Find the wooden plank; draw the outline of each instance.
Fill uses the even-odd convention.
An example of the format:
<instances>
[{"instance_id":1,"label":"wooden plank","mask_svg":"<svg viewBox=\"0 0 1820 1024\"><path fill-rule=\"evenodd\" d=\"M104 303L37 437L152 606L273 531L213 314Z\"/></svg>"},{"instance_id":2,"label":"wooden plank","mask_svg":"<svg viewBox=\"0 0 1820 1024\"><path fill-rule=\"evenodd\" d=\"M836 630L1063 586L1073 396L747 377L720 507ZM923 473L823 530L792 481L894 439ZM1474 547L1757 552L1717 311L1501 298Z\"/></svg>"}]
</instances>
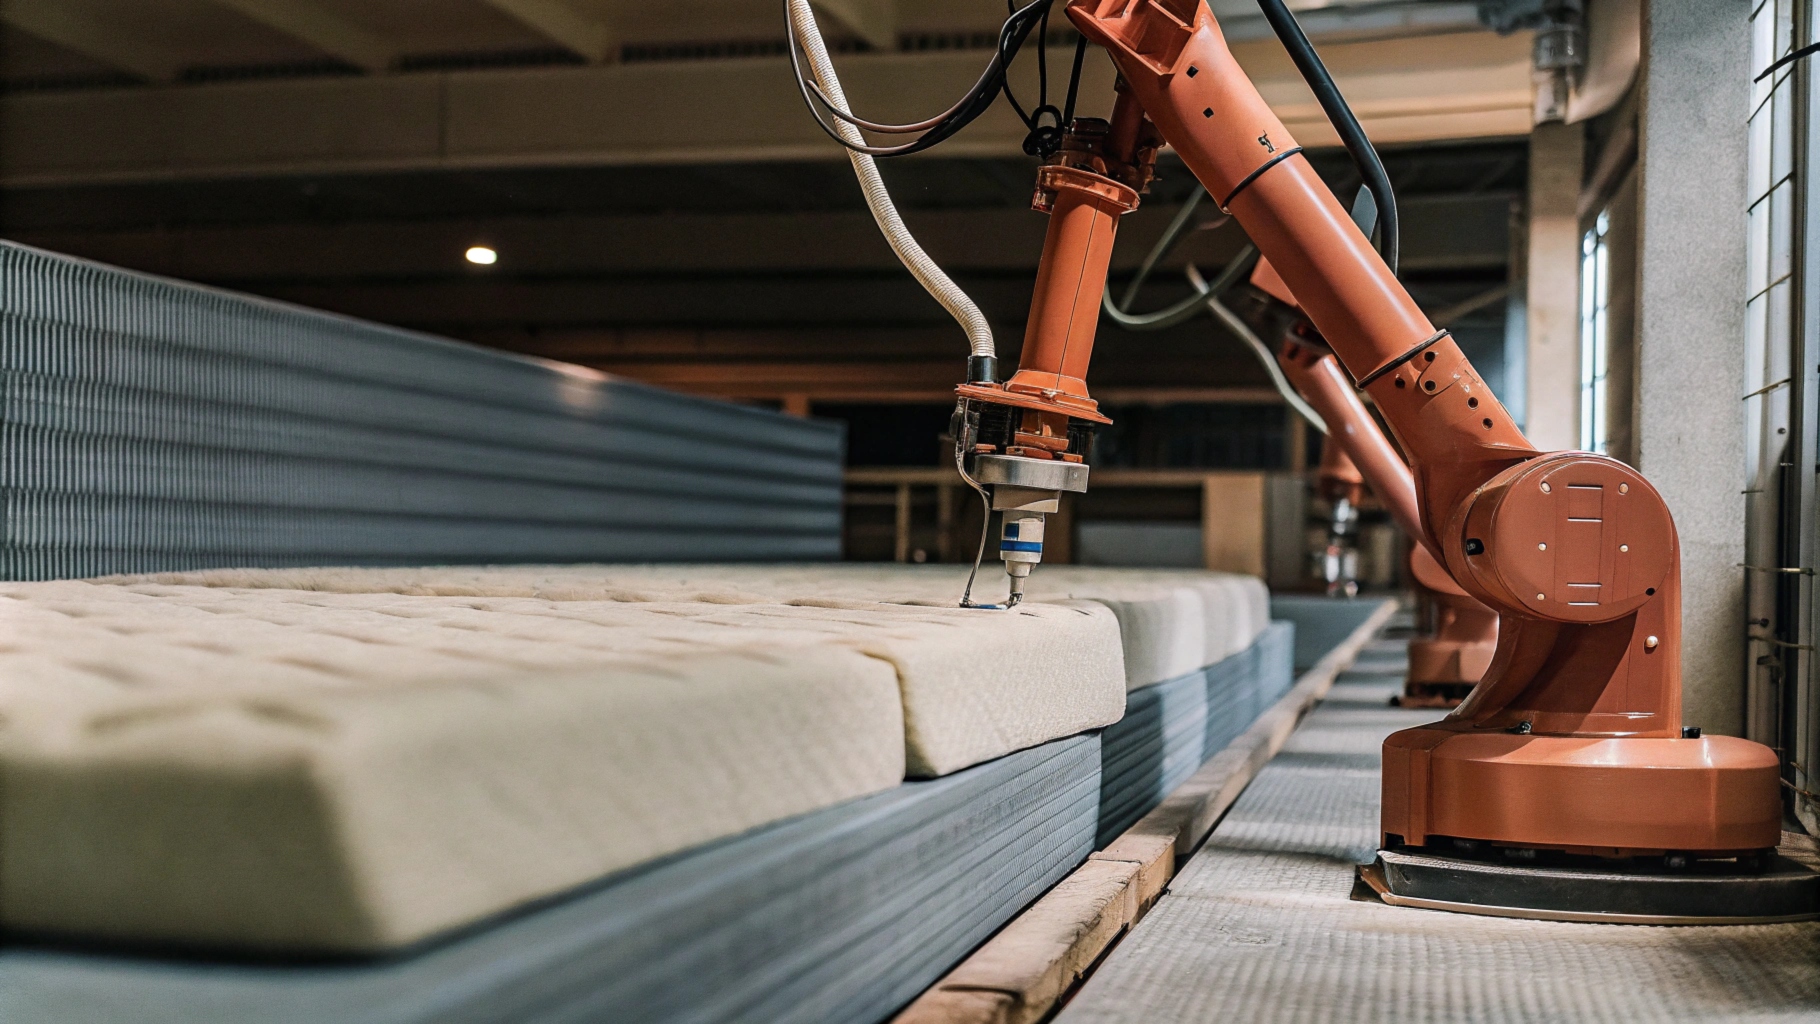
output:
<instances>
[{"instance_id":1,"label":"wooden plank","mask_svg":"<svg viewBox=\"0 0 1820 1024\"><path fill-rule=\"evenodd\" d=\"M894 560L900 564L909 561L912 520L911 486L907 483L900 483L897 487L895 498L895 523Z\"/></svg>"},{"instance_id":2,"label":"wooden plank","mask_svg":"<svg viewBox=\"0 0 1820 1024\"><path fill-rule=\"evenodd\" d=\"M1079 981L1107 948L1136 920L1139 865L1125 861L1089 860L1024 912L895 1019L898 1024L912 1024L989 1019L1014 1024L1031 1024L1040 1020ZM953 1004L945 995L958 992L993 993L1009 997L1009 1002ZM994 1015L986 1019L970 1015L986 1008ZM956 1016L957 1009L969 1015Z\"/></svg>"},{"instance_id":3,"label":"wooden plank","mask_svg":"<svg viewBox=\"0 0 1820 1024\"><path fill-rule=\"evenodd\" d=\"M1138 916L1142 916L1161 896L1174 873L1176 860L1175 837L1128 830L1103 850L1092 854L1090 859L1127 862L1136 866L1135 892Z\"/></svg>"},{"instance_id":4,"label":"wooden plank","mask_svg":"<svg viewBox=\"0 0 1820 1024\"><path fill-rule=\"evenodd\" d=\"M1262 577L1266 570L1266 529L1263 473L1230 473L1219 476L1208 476L1202 483L1202 525L1205 567L1210 570L1239 573Z\"/></svg>"},{"instance_id":5,"label":"wooden plank","mask_svg":"<svg viewBox=\"0 0 1820 1024\"><path fill-rule=\"evenodd\" d=\"M841 159L841 153L804 114L785 56L478 70L409 76L373 76L331 83L309 78L235 82L182 89L27 90L0 98L0 177L9 188L93 182L392 172L403 170ZM1397 39L1326 43L1321 53L1373 139L1380 143L1527 135L1531 128L1530 35L1475 31L1428 37L1419 44ZM856 109L889 119L921 116L950 102L958 85L979 75L980 53L958 49L843 55L841 75ZM1275 39L1258 39L1232 48L1301 145L1335 146L1336 134ZM942 150L948 157L1019 157L1027 129L1007 105L996 105ZM122 65L161 76L173 69L168 59L144 60L117 39L100 46L63 14L51 28ZM1098 56L1086 63L1079 93L1082 116L1106 116L1114 90L1112 62ZM566 45L605 57L613 50L597 31L562 28L544 16L542 30L568 39ZM1019 95L1034 94L1035 54L1026 52L1013 69ZM1050 72L1069 67L1074 48L1063 44L1047 51ZM399 94L419 90L437 99L400 111ZM35 7L59 15L57 0L28 0ZM529 12L530 0L516 0L510 6ZM554 0L540 0L537 9L555 10ZM29 2L9 0L0 11Z\"/></svg>"}]
</instances>

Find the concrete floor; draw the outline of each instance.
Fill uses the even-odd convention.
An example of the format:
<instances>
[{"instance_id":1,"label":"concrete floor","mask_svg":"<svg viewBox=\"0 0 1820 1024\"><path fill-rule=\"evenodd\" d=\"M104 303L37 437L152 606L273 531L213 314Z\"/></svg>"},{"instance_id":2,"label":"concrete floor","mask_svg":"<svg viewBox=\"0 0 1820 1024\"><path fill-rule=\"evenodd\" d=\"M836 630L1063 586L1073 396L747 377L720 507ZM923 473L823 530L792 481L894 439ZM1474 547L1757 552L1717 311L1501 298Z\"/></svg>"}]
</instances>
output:
<instances>
[{"instance_id":1,"label":"concrete floor","mask_svg":"<svg viewBox=\"0 0 1820 1024\"><path fill-rule=\"evenodd\" d=\"M1394 907L1352 900L1355 866L1374 856L1379 804L1379 747L1385 734L1436 717L1436 712L1401 710L1387 704L1402 682L1401 640L1379 640L1340 681L1249 788L1151 913L1116 947L1058 1019L1064 1024L1144 1022L1465 1022L1820 1021L1820 923L1697 928L1574 924L1488 918Z\"/></svg>"}]
</instances>

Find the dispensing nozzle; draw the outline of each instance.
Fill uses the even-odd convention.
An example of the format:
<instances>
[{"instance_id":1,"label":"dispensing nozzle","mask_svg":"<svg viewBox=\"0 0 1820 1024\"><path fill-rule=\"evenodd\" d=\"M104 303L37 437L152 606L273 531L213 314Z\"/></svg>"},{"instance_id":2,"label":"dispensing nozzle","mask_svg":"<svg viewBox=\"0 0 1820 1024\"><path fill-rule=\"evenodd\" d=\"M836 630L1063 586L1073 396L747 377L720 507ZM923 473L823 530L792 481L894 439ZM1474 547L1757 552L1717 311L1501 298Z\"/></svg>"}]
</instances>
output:
<instances>
[{"instance_id":1,"label":"dispensing nozzle","mask_svg":"<svg viewBox=\"0 0 1820 1024\"><path fill-rule=\"evenodd\" d=\"M1010 587L1007 606L1015 606L1022 600L1025 581L1034 567L1042 558L1045 517L1044 513L1024 510L1008 510L1003 513L999 558L1004 562L1009 578Z\"/></svg>"},{"instance_id":2,"label":"dispensing nozzle","mask_svg":"<svg viewBox=\"0 0 1820 1024\"><path fill-rule=\"evenodd\" d=\"M981 455L976 461L977 476L990 491L992 510L1003 514L999 555L1009 577L1008 607L1021 602L1028 576L1042 558L1046 514L1058 512L1063 492L1085 492L1089 469L1084 464L1001 455Z\"/></svg>"}]
</instances>

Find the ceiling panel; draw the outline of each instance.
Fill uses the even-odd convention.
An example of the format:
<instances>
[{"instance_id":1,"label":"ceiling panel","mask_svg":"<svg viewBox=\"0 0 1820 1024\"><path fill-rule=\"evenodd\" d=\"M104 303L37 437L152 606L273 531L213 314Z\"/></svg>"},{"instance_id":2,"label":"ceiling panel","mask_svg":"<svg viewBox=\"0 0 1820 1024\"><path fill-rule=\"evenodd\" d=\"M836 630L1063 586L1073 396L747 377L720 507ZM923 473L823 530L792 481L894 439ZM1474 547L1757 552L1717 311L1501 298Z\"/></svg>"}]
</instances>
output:
<instances>
[{"instance_id":1,"label":"ceiling panel","mask_svg":"<svg viewBox=\"0 0 1820 1024\"><path fill-rule=\"evenodd\" d=\"M551 42L538 32L483 0L311 0L317 6L392 41L404 56L503 52L551 47Z\"/></svg>"},{"instance_id":2,"label":"ceiling panel","mask_svg":"<svg viewBox=\"0 0 1820 1024\"><path fill-rule=\"evenodd\" d=\"M175 54L187 65L215 67L298 64L320 60L324 54L297 40L209 0L56 0L60 4L74 6L109 25L120 34Z\"/></svg>"},{"instance_id":3,"label":"ceiling panel","mask_svg":"<svg viewBox=\"0 0 1820 1024\"><path fill-rule=\"evenodd\" d=\"M93 79L116 71L106 64L7 24L0 24L0 66L6 79Z\"/></svg>"}]
</instances>

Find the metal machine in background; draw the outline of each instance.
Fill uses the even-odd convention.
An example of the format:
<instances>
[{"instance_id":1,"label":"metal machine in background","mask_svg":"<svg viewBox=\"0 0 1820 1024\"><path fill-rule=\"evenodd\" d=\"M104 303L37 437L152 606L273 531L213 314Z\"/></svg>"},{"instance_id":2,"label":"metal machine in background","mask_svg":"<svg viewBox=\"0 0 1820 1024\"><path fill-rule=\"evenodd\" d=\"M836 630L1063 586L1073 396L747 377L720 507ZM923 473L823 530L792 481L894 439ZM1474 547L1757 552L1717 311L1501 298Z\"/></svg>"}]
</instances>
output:
<instances>
[{"instance_id":1,"label":"metal machine in background","mask_svg":"<svg viewBox=\"0 0 1820 1024\"><path fill-rule=\"evenodd\" d=\"M1357 539L1361 508L1366 492L1365 481L1357 467L1338 444L1330 443L1323 447L1315 482L1316 491L1329 507L1325 544L1313 554L1315 576L1323 582L1328 597L1355 598L1359 591L1359 556Z\"/></svg>"},{"instance_id":2,"label":"metal machine in background","mask_svg":"<svg viewBox=\"0 0 1820 1024\"><path fill-rule=\"evenodd\" d=\"M1375 152L1282 0L1259 3L1339 133L1379 208L1378 247L1355 225L1229 52L1216 21L1200 0L1070 0L1063 12L1091 44L1105 48L1121 74L1111 122L1073 119L1072 106L1031 117L1031 153L1042 156L1037 206L1052 216L1018 373L999 385L978 353L959 392L962 418L978 425L960 459L1005 458L1052 464L1084 459L1086 425L1103 421L1084 383L1117 218L1137 205L1156 147L1165 140L1261 252L1356 386L1369 394L1408 456L1416 503L1413 532L1462 591L1498 615L1498 653L1472 694L1445 720L1392 734L1383 745L1381 855L1371 874L1386 901L1483 913L1604 920L1719 921L1820 913L1820 876L1775 857L1783 820L1776 753L1759 743L1682 728L1679 543L1664 499L1632 467L1594 453L1539 451L1529 443L1446 330L1437 330L1396 279L1398 232L1394 196ZM868 156L917 151L955 131L1004 88L1004 68L1052 0L1039 0L1013 13L982 83L949 112L915 126L862 123L832 96L804 97L853 129L920 134L911 144L862 148Z\"/></svg>"},{"instance_id":3,"label":"metal machine in background","mask_svg":"<svg viewBox=\"0 0 1820 1024\"><path fill-rule=\"evenodd\" d=\"M1420 601L1419 632L1408 644L1409 670L1399 704L1411 707L1454 707L1484 676L1497 649L1498 615L1465 591L1439 561L1421 521L1417 488L1412 472L1357 395L1331 351L1319 343L1311 325L1302 322L1287 334L1279 359L1290 380L1329 425L1329 447L1343 452L1413 543L1409 557L1410 575Z\"/></svg>"}]
</instances>

